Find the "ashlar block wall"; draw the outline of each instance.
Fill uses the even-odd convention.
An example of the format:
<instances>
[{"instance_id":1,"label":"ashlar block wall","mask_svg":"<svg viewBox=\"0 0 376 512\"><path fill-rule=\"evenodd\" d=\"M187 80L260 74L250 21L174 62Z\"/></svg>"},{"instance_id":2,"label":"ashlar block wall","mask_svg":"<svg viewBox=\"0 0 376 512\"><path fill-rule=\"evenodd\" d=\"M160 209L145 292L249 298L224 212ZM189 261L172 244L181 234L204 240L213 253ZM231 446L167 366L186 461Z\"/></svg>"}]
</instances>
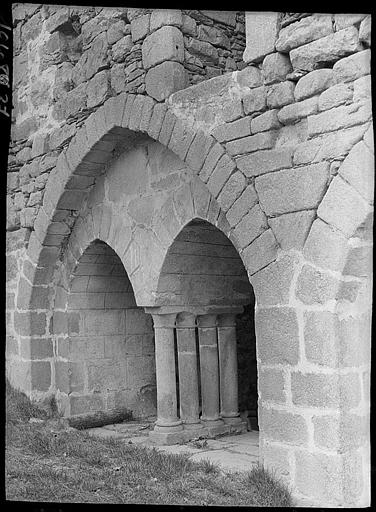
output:
<instances>
[{"instance_id":1,"label":"ashlar block wall","mask_svg":"<svg viewBox=\"0 0 376 512\"><path fill-rule=\"evenodd\" d=\"M8 217L7 346L9 376L37 399L46 395L46 380L53 388L53 369L28 349L40 338L56 347L50 326L63 261L73 269L88 246L97 238L116 251L131 282L137 307L159 308L161 271L170 247L184 227L197 218L210 223L226 235L241 258L255 294L260 436L260 458L266 466L275 468L296 492L321 506L366 506L369 502L370 327L371 323L374 170L370 54L370 15L302 14L291 18L280 13L246 13L245 67L188 87L169 68L176 63L182 66L183 48L174 44L179 15L175 11L162 18L162 26L138 43L137 30L150 15L150 26L158 14L138 12L130 22L133 54L148 60L147 39L160 32L151 70L166 62L168 71L141 89L124 90L130 82L120 79L118 88L108 86L110 21L114 11L100 10L107 20L93 25L101 30L76 61L74 50L68 52L73 75L70 85L61 89L65 102L76 113L65 113L59 121L52 115L58 101L51 96L61 62L45 69L39 56L54 33L66 32L67 17L57 31L48 29L60 12L27 5L18 17L20 29L14 32L28 42L16 60L19 77L14 83L18 90L8 177ZM77 24L90 26L91 13L69 14L69 35ZM160 155L168 149L180 162L160 168ZM37 105L31 91L44 89L46 94ZM105 77L104 95L98 84Z\"/></svg>"}]
</instances>

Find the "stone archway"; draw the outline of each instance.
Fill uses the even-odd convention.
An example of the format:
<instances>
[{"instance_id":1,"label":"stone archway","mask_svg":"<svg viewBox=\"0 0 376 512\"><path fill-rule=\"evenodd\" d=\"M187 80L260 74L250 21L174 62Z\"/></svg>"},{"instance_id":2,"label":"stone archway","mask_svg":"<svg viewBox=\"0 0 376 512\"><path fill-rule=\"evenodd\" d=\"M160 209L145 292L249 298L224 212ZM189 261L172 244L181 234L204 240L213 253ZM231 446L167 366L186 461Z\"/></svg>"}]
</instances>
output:
<instances>
[{"instance_id":1,"label":"stone archway","mask_svg":"<svg viewBox=\"0 0 376 512\"><path fill-rule=\"evenodd\" d=\"M195 218L183 227L170 246L162 266L156 293L156 307L145 309L153 315L156 338L156 365L158 416L155 429L151 434L152 439L160 443L174 443L204 435L223 434L227 432L240 432L247 429L247 425L239 416L236 322L236 316L243 311L243 306L252 300L253 294L245 269L237 252L229 240L218 228L201 219Z\"/></svg>"},{"instance_id":2,"label":"stone archway","mask_svg":"<svg viewBox=\"0 0 376 512\"><path fill-rule=\"evenodd\" d=\"M333 503L356 503L367 500L365 478L369 472L368 393L370 336L363 326L369 326L370 305L369 228L372 223L372 207L343 176L331 177L328 164L308 169L304 180L299 180L301 169L274 171L254 179L246 179L220 143L203 132L195 132L171 112L165 104L157 104L147 96L123 94L108 101L89 118L60 157L47 185L43 205L38 215L23 264L14 319L19 344L30 349L30 356L15 363L16 381L24 382L25 389L37 399L51 391L52 357L46 347L50 347L51 302L54 298L54 274L67 243L78 212L121 141L128 139L133 145L135 131L148 135L178 154L196 176L167 199L153 221L155 238L150 232L143 243L129 243L129 231L112 217L111 211L99 205L92 210L94 229L111 237L132 282L139 305L150 306L166 252L181 228L195 216L211 222L228 236L241 257L256 295L256 328L258 341L260 429L260 454L264 464L278 469L282 476L302 493L315 498ZM318 172L324 184L318 198L319 206L310 208L310 212L296 200L308 189ZM289 201L289 212L282 215L274 208L276 199ZM151 275L144 270L154 248L156 264ZM285 194L291 179L295 185L293 198ZM153 285L148 296L141 293L146 280ZM314 481L307 482L307 474L319 475ZM323 477L328 470L331 475L330 482ZM260 166L267 157L264 151ZM360 269L358 260L366 262Z\"/></svg>"}]
</instances>

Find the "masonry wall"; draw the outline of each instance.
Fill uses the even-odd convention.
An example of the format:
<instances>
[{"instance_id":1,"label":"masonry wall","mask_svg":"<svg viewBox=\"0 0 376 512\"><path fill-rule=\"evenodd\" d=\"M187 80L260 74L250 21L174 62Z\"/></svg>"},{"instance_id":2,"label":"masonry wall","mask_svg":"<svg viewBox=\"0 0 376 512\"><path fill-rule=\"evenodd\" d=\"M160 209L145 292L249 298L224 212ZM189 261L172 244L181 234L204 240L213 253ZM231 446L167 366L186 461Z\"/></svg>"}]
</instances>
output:
<instances>
[{"instance_id":1,"label":"masonry wall","mask_svg":"<svg viewBox=\"0 0 376 512\"><path fill-rule=\"evenodd\" d=\"M45 381L52 382L47 366L23 353L31 336L49 338L51 278L62 257L74 261L81 255L81 245L72 233L72 227L84 240L95 231L118 252L126 268L139 304L154 306L160 270L173 238L196 216L213 224L225 233L238 251L255 292L260 434L260 455L264 464L276 469L300 494L323 506L366 505L369 501L370 326L372 297L372 238L374 171L370 54L370 15L300 15L282 27L280 13L246 13L247 44L244 69L206 80L185 89L178 79L154 80L154 84L162 84L168 101L145 82L145 93L116 95L92 112L67 147L68 139L56 147L44 146L36 156L35 130L40 128L25 117L17 116L8 183L8 337L9 371L16 382L24 382L26 390L45 390ZM136 152L145 164L140 169L151 169L147 188L139 191L139 174L122 175L121 169L133 166L130 151L117 159L119 177L116 186L103 189L102 177L120 144L127 140L130 147L146 134L158 142ZM162 71L185 68L173 50L172 35L160 63L156 44L148 77L176 76ZM116 194L129 198L125 218L106 206ZM163 147L180 156L183 166L158 166ZM98 195L88 207L88 219L77 217L95 182ZM23 204L41 197L47 180L43 207ZM17 130L25 128L27 135L17 139ZM29 44L29 61L37 54ZM59 136L78 124L58 131ZM50 123L51 136L57 124ZM39 67L31 66L36 76Z\"/></svg>"},{"instance_id":2,"label":"masonry wall","mask_svg":"<svg viewBox=\"0 0 376 512\"><path fill-rule=\"evenodd\" d=\"M34 4L16 4L13 11L14 33L14 55L12 143L10 147L7 190L8 230L31 229L42 202L46 181L59 153L69 142L88 116L109 98L122 92L148 94L161 102L173 91L244 66L242 54L245 47L244 24L244 13L212 13L208 11L169 11L144 9L58 6ZM172 54L168 47L173 41L175 49Z\"/></svg>"}]
</instances>

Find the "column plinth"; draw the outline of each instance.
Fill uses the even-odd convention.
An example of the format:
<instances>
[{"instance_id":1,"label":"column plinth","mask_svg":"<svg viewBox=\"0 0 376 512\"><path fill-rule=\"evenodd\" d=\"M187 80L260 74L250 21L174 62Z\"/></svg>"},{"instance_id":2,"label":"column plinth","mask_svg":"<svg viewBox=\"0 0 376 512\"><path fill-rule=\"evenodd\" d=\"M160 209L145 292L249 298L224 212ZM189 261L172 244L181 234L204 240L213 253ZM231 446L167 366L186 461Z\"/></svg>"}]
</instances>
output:
<instances>
[{"instance_id":1,"label":"column plinth","mask_svg":"<svg viewBox=\"0 0 376 512\"><path fill-rule=\"evenodd\" d=\"M218 335L219 365L220 371L220 400L221 416L225 423L234 424L242 423L238 409L238 372L237 357L236 334L236 319L235 314L224 314L218 316L218 328L217 326Z\"/></svg>"},{"instance_id":2,"label":"column plinth","mask_svg":"<svg viewBox=\"0 0 376 512\"><path fill-rule=\"evenodd\" d=\"M180 404L180 417L186 429L192 429L203 428L199 418L199 397L198 374L196 346L196 336L195 332L196 324L196 318L193 314L184 312L178 315L176 326L178 354L179 382Z\"/></svg>"},{"instance_id":3,"label":"column plinth","mask_svg":"<svg viewBox=\"0 0 376 512\"><path fill-rule=\"evenodd\" d=\"M217 335L216 314L198 315L198 327L199 341L200 363L201 386L202 408L201 421L208 426L215 426L224 424L219 415L219 378L218 355Z\"/></svg>"},{"instance_id":4,"label":"column plinth","mask_svg":"<svg viewBox=\"0 0 376 512\"><path fill-rule=\"evenodd\" d=\"M157 396L157 419L155 427L155 432L167 433L182 430L182 424L177 415L177 405L176 382L174 342L174 333L176 314L153 314L153 318L155 334L155 354L156 374Z\"/></svg>"}]
</instances>

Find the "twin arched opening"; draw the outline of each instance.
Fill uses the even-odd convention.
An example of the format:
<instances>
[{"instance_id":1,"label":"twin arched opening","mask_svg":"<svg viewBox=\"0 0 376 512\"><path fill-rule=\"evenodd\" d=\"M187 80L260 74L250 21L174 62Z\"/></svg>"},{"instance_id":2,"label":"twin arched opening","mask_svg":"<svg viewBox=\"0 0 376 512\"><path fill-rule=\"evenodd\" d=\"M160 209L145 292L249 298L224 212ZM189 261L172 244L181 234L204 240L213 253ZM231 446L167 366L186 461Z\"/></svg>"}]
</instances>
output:
<instances>
[{"instance_id":1,"label":"twin arched opening","mask_svg":"<svg viewBox=\"0 0 376 512\"><path fill-rule=\"evenodd\" d=\"M165 365L163 373L172 371L174 382L172 393L176 419L184 425L192 423L192 414L196 416L197 424L205 423L199 419L215 414L217 425L222 423L222 415L226 413L226 399L236 400L235 410L228 411L232 414L245 411L252 417L253 426L257 425L257 374L253 315L254 295L242 262L231 242L218 228L201 219L194 219L183 228L168 250L158 282L157 299L158 306L150 309L137 306L131 282L118 255L104 242L97 239L90 243L65 281L64 301L55 301L54 334L57 353L55 368L57 397L60 408L66 415L86 414L94 412L132 411L133 416L140 418L152 417L163 410L155 365L155 339L152 317L165 318L174 315L173 338L175 362ZM220 326L231 318L235 345L235 365L226 369L232 373L230 389L223 364L225 324L220 332ZM202 325L209 317L213 323L213 345L208 352L205 346ZM190 333L193 344L188 351L184 320L190 315Z\"/></svg>"}]
</instances>

